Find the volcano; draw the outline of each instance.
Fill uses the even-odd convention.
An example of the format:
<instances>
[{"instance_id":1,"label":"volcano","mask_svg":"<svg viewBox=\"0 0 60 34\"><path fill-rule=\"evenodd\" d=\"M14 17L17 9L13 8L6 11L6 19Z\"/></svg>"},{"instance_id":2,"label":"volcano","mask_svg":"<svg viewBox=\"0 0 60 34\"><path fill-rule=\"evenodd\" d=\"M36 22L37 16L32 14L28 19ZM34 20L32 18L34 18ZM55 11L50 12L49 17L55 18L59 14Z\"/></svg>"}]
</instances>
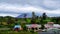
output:
<instances>
[{"instance_id":1,"label":"volcano","mask_svg":"<svg viewBox=\"0 0 60 34\"><path fill-rule=\"evenodd\" d=\"M17 18L25 18L24 15L26 14L26 18L31 18L32 17L32 13L21 13L18 17L17 15ZM41 16L41 13L35 13L36 16Z\"/></svg>"}]
</instances>

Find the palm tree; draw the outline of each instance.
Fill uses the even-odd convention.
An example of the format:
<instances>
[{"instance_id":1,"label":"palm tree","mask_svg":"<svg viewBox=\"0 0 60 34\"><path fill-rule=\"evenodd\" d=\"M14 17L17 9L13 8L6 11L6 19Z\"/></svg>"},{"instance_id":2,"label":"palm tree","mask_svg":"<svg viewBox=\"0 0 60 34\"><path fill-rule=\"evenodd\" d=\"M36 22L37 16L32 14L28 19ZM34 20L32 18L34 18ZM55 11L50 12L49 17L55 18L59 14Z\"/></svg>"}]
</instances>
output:
<instances>
[{"instance_id":1,"label":"palm tree","mask_svg":"<svg viewBox=\"0 0 60 34\"><path fill-rule=\"evenodd\" d=\"M35 16L35 12L32 12L32 19L35 19L36 15Z\"/></svg>"},{"instance_id":2,"label":"palm tree","mask_svg":"<svg viewBox=\"0 0 60 34\"><path fill-rule=\"evenodd\" d=\"M44 20L46 20L47 15L45 14L47 13L43 13L42 18Z\"/></svg>"}]
</instances>

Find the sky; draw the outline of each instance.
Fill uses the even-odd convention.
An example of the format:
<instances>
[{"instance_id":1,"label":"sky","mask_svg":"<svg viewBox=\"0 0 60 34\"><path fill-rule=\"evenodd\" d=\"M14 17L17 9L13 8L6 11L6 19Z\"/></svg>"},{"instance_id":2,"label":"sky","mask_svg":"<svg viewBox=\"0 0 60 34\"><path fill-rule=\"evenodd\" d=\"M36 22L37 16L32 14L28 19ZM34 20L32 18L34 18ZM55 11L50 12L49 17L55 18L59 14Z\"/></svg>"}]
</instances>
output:
<instances>
[{"instance_id":1,"label":"sky","mask_svg":"<svg viewBox=\"0 0 60 34\"><path fill-rule=\"evenodd\" d=\"M11 16L16 17L20 15L22 13L29 13L34 11L36 13L44 13L44 12L49 16L60 16L60 0L0 0L0 16Z\"/></svg>"}]
</instances>

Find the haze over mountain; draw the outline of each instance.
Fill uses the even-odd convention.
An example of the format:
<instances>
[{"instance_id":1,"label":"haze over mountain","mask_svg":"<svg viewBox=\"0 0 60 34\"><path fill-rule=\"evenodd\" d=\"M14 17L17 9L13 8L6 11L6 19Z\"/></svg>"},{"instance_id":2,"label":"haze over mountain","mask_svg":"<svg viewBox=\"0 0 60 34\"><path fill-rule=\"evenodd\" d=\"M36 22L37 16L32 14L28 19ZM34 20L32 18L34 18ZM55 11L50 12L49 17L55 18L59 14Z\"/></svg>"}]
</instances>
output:
<instances>
[{"instance_id":1,"label":"haze over mountain","mask_svg":"<svg viewBox=\"0 0 60 34\"><path fill-rule=\"evenodd\" d=\"M32 16L32 12L28 13L22 13L18 16L16 17L19 18L24 18L24 14L26 14L26 18L31 18ZM35 13L36 16L41 16L43 14L39 13Z\"/></svg>"},{"instance_id":2,"label":"haze over mountain","mask_svg":"<svg viewBox=\"0 0 60 34\"><path fill-rule=\"evenodd\" d=\"M0 0L0 16L11 16L16 17L22 14L23 13L30 13L34 11L36 14L40 15L45 12L48 16L60 16L60 0Z\"/></svg>"}]
</instances>

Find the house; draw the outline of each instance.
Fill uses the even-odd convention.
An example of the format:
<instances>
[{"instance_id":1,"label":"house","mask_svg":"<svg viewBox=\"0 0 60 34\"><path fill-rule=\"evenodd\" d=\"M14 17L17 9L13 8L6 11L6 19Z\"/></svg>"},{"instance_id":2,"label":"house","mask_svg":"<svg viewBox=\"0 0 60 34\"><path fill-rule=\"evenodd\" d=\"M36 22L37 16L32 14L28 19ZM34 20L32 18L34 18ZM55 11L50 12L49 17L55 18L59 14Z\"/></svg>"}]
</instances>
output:
<instances>
[{"instance_id":1,"label":"house","mask_svg":"<svg viewBox=\"0 0 60 34\"><path fill-rule=\"evenodd\" d=\"M54 24L54 22L49 22L43 26L46 26L44 27L48 29L51 28L60 28L60 25L58 24Z\"/></svg>"},{"instance_id":2,"label":"house","mask_svg":"<svg viewBox=\"0 0 60 34\"><path fill-rule=\"evenodd\" d=\"M54 28L59 28L60 30L60 25L58 24L54 24L54 26L53 24Z\"/></svg>"},{"instance_id":3,"label":"house","mask_svg":"<svg viewBox=\"0 0 60 34\"><path fill-rule=\"evenodd\" d=\"M22 30L22 29L21 25L15 25L14 28L15 32L16 31Z\"/></svg>"},{"instance_id":4,"label":"house","mask_svg":"<svg viewBox=\"0 0 60 34\"><path fill-rule=\"evenodd\" d=\"M27 24L26 26L28 29L28 31L33 30L35 31L40 29L41 27L41 25L37 24Z\"/></svg>"}]
</instances>

